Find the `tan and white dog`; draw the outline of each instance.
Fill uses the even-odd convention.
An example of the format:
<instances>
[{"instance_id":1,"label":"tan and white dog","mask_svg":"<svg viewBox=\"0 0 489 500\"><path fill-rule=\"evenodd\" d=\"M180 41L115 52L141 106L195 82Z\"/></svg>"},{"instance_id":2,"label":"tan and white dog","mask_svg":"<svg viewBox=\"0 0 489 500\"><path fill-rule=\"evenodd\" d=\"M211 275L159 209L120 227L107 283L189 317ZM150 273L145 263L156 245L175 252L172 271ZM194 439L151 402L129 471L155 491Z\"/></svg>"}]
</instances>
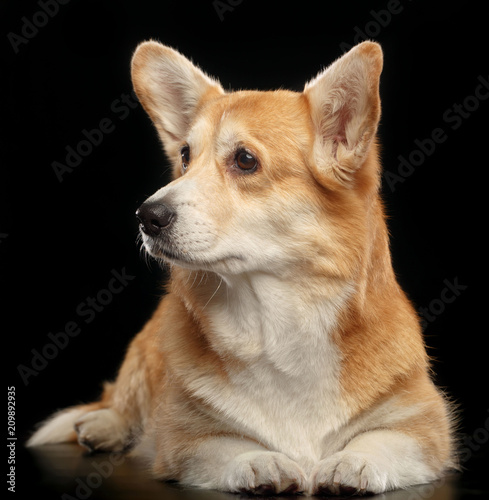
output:
<instances>
[{"instance_id":1,"label":"tan and white dog","mask_svg":"<svg viewBox=\"0 0 489 500\"><path fill-rule=\"evenodd\" d=\"M150 455L155 477L198 487L259 494L303 492L309 494L377 493L435 480L455 464L450 407L430 379L430 369L417 314L396 281L391 262L387 228L379 194L380 172L376 135L380 114L379 83L383 55L378 43L362 42L305 85L303 93L281 90L227 92L177 51L152 41L141 44L133 55L132 74L135 91L155 125L173 165L174 180L146 200L137 212L144 246L149 254L170 264L171 281L157 311L130 346L115 383L107 384L100 401L59 411L30 438L29 446L76 440L92 450L134 450Z\"/></svg>"}]
</instances>

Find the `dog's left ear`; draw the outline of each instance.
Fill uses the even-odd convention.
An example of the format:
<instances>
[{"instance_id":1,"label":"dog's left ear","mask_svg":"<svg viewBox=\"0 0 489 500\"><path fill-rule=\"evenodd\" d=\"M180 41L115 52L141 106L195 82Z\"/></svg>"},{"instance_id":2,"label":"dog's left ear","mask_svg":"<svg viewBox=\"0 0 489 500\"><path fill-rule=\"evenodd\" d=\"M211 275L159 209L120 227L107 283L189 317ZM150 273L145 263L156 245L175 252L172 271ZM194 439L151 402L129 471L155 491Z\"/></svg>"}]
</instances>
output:
<instances>
[{"instance_id":1,"label":"dog's left ear","mask_svg":"<svg viewBox=\"0 0 489 500\"><path fill-rule=\"evenodd\" d=\"M177 155L182 143L199 107L205 100L225 93L220 84L208 76L184 56L175 50L169 47L154 41L140 43L133 56L131 70L133 85L138 98L156 126L166 151L170 157Z\"/></svg>"},{"instance_id":2,"label":"dog's left ear","mask_svg":"<svg viewBox=\"0 0 489 500\"><path fill-rule=\"evenodd\" d=\"M356 171L362 166L375 136L380 116L379 82L383 58L380 46L373 42L364 42L356 46L326 69L305 86L304 93L310 105L312 119L315 129L315 141L314 150L316 174L320 181L327 181L328 177L333 176L343 184L351 185Z\"/></svg>"}]
</instances>

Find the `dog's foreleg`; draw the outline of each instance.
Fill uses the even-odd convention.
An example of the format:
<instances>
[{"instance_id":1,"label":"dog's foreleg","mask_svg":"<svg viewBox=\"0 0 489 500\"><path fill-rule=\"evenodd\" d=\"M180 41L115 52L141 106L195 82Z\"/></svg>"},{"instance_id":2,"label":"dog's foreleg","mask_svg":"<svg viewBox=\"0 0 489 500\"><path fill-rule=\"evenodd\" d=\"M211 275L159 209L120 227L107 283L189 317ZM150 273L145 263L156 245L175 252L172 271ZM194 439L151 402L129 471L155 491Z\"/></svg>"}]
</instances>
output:
<instances>
[{"instance_id":1,"label":"dog's foreleg","mask_svg":"<svg viewBox=\"0 0 489 500\"><path fill-rule=\"evenodd\" d=\"M298 493L306 490L306 476L299 465L282 453L274 452L268 450L256 442L243 438L227 436L213 436L201 441L185 456L181 456L181 471L178 478L181 483L208 489L215 489L225 491L258 494L265 494Z\"/></svg>"},{"instance_id":2,"label":"dog's foreleg","mask_svg":"<svg viewBox=\"0 0 489 500\"><path fill-rule=\"evenodd\" d=\"M333 494L371 493L376 494L395 489L404 488L408 486L430 482L437 478L437 474L427 464L421 447L414 438L404 433L390 430L377 430L361 434L348 443L342 451L335 453L319 462L313 471L312 478L312 493L320 495Z\"/></svg>"}]
</instances>

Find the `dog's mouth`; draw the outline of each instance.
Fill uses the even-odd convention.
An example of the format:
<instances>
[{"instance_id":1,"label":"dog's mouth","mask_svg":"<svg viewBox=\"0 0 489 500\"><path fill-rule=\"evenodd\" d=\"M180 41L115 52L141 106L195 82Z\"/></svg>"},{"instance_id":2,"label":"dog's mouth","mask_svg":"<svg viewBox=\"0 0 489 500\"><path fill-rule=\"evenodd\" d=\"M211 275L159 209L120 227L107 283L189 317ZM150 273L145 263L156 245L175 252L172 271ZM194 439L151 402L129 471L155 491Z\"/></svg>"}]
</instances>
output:
<instances>
[{"instance_id":1,"label":"dog's mouth","mask_svg":"<svg viewBox=\"0 0 489 500\"><path fill-rule=\"evenodd\" d=\"M143 247L148 254L157 260L172 264L177 265L195 270L214 270L229 266L233 263L244 260L243 256L235 255L220 256L214 255L207 255L201 252L192 252L181 249L170 241L163 240L146 235L144 232L141 232L143 243Z\"/></svg>"},{"instance_id":2,"label":"dog's mouth","mask_svg":"<svg viewBox=\"0 0 489 500\"><path fill-rule=\"evenodd\" d=\"M182 262L189 263L193 263L195 260L191 254L180 250L170 243L162 241L160 238L155 238L144 233L142 230L141 232L143 243L143 247L148 254L156 259L163 259L175 263Z\"/></svg>"}]
</instances>

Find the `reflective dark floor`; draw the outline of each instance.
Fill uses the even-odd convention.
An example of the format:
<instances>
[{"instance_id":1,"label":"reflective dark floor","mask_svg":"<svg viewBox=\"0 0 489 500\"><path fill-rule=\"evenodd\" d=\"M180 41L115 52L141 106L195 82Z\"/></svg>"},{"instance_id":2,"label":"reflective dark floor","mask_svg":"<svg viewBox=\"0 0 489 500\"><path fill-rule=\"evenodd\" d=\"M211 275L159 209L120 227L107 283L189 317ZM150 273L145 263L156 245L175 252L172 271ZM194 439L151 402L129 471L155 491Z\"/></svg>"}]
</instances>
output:
<instances>
[{"instance_id":1,"label":"reflective dark floor","mask_svg":"<svg viewBox=\"0 0 489 500\"><path fill-rule=\"evenodd\" d=\"M63 444L40 447L35 449L18 449L16 465L16 492L20 498L60 498L64 500L110 499L117 500L133 499L142 500L160 499L183 500L237 500L242 495L192 489L169 483L162 483L151 478L143 465L130 458L113 454L102 454L90 455L75 444ZM391 492L370 498L386 500L438 500L489 499L489 490L484 482L489 474L486 463L481 456L468 463L465 473L451 476L435 484L416 486L404 491Z\"/></svg>"}]
</instances>

